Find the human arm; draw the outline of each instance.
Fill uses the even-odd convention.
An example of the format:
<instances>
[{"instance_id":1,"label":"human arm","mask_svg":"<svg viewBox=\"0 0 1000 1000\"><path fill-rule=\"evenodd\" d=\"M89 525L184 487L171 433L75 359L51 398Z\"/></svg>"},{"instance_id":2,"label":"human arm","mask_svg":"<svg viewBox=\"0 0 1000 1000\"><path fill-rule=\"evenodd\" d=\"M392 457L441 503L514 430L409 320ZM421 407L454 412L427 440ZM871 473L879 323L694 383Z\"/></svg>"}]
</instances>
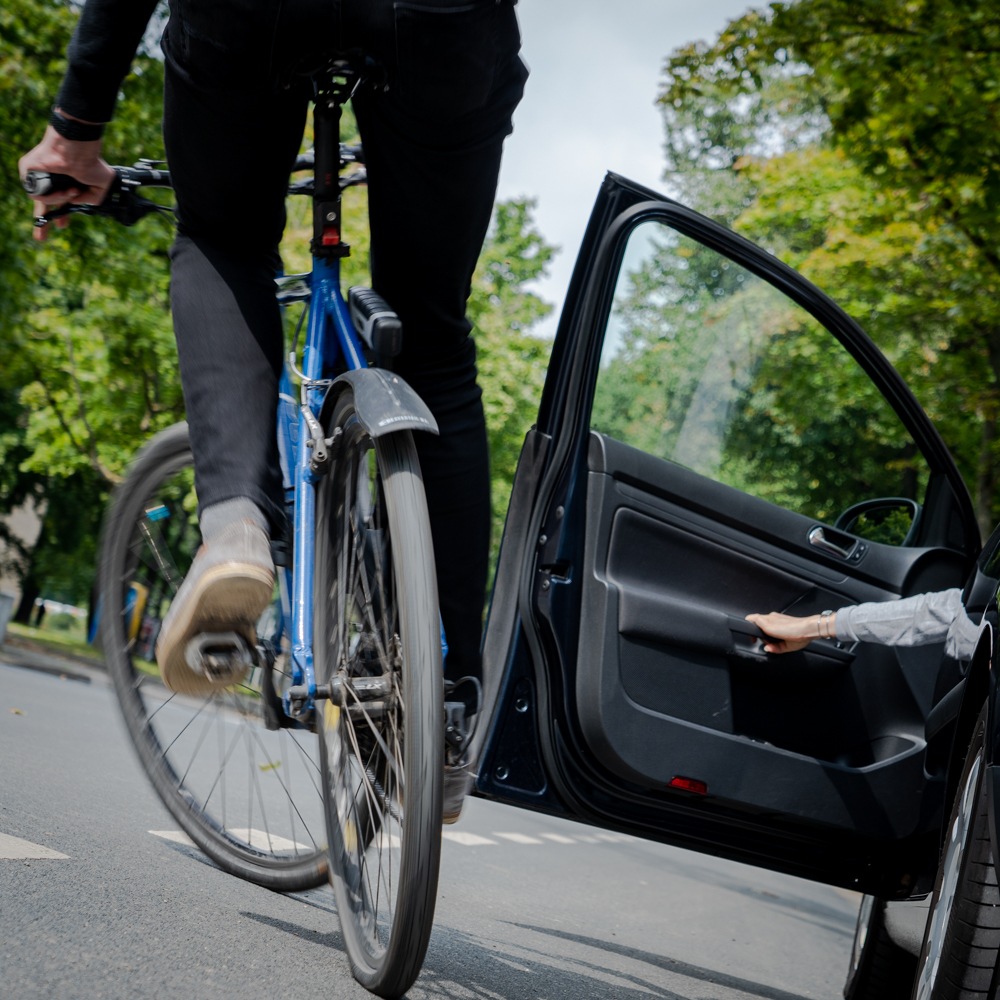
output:
<instances>
[{"instance_id":1,"label":"human arm","mask_svg":"<svg viewBox=\"0 0 1000 1000\"><path fill-rule=\"evenodd\" d=\"M843 609L840 615L836 636L844 641L864 641L901 646L914 646L944 641L947 655L960 659L969 659L974 652L983 626L975 623L966 614L959 588L944 591L927 593L896 601L863 604Z\"/></svg>"},{"instance_id":2,"label":"human arm","mask_svg":"<svg viewBox=\"0 0 1000 1000\"><path fill-rule=\"evenodd\" d=\"M764 644L765 652L782 653L804 648L814 638L827 637L846 642L864 641L897 646L913 646L944 641L947 654L957 658L969 658L974 651L982 627L973 622L965 612L959 588L954 588L946 591L927 593L896 601L866 603L843 608L827 617L831 630L819 632L821 615L798 617L776 613L747 615L747 619L776 641Z\"/></svg>"},{"instance_id":3,"label":"human arm","mask_svg":"<svg viewBox=\"0 0 1000 1000\"><path fill-rule=\"evenodd\" d=\"M67 50L68 65L58 92L56 107L76 119L89 122L102 123L110 121L121 85L130 68L158 0L87 0Z\"/></svg>"},{"instance_id":4,"label":"human arm","mask_svg":"<svg viewBox=\"0 0 1000 1000\"><path fill-rule=\"evenodd\" d=\"M157 0L87 0L68 49L68 67L60 87L55 107L64 122L48 126L40 142L19 160L19 174L23 180L30 170L67 174L81 182L81 187L33 199L36 218L65 203L101 203L115 175L101 157L101 126L111 118L119 88L130 66ZM73 136L81 133L77 125L92 126L82 132L94 136L83 141ZM35 229L36 239L45 239L47 226ZM68 219L64 218L57 223L64 226Z\"/></svg>"}]
</instances>

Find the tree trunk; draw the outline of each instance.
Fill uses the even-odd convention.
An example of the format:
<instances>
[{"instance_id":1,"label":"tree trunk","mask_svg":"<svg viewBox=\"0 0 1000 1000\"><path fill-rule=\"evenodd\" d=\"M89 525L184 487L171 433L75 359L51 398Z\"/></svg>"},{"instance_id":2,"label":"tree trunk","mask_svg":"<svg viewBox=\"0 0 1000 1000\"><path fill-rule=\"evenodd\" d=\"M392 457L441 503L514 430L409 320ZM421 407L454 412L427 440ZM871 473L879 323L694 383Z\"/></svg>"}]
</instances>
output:
<instances>
[{"instance_id":1,"label":"tree trunk","mask_svg":"<svg viewBox=\"0 0 1000 1000\"><path fill-rule=\"evenodd\" d=\"M20 602L13 616L13 620L19 624L30 625L30 619L36 600L40 595L39 585L29 571L23 580L21 585L22 589Z\"/></svg>"}]
</instances>

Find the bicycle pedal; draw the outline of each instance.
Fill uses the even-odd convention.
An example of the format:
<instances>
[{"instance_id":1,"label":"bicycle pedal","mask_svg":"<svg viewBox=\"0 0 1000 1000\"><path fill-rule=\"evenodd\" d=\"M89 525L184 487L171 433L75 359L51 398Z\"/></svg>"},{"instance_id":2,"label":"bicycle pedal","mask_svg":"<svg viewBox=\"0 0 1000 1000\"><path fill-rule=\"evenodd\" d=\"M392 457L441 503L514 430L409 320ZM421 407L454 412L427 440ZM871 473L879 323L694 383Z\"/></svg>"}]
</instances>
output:
<instances>
[{"instance_id":1,"label":"bicycle pedal","mask_svg":"<svg viewBox=\"0 0 1000 1000\"><path fill-rule=\"evenodd\" d=\"M193 637L185 648L185 660L190 669L216 682L241 679L250 668L255 665L254 655L245 637L238 633L230 631L221 633L201 633Z\"/></svg>"}]
</instances>

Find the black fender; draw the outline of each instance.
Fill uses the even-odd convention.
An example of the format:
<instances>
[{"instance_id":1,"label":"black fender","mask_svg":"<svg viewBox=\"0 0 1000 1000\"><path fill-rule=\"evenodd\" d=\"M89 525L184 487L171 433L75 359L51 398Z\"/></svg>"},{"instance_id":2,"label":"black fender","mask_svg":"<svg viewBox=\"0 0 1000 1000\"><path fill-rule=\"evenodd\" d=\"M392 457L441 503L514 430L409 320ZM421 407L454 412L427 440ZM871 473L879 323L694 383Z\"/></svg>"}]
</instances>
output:
<instances>
[{"instance_id":1,"label":"black fender","mask_svg":"<svg viewBox=\"0 0 1000 1000\"><path fill-rule=\"evenodd\" d=\"M344 392L352 392L359 421L372 438L402 430L420 430L438 434L438 425L430 410L416 392L398 375L380 368L368 368L349 371L338 376L331 384L323 403L322 412L325 416Z\"/></svg>"}]
</instances>

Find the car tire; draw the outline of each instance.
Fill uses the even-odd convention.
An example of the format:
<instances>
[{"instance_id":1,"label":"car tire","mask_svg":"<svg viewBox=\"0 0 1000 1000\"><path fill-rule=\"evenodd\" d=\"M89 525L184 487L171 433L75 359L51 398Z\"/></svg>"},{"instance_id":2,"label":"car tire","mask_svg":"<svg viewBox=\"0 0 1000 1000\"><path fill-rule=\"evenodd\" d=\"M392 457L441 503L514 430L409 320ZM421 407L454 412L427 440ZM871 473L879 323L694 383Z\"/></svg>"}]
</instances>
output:
<instances>
[{"instance_id":1,"label":"car tire","mask_svg":"<svg viewBox=\"0 0 1000 1000\"><path fill-rule=\"evenodd\" d=\"M985 706L975 726L944 837L944 843L913 993L913 1000L983 1000L994 995L997 957L1000 952L1000 898L990 838L985 753L986 711Z\"/></svg>"},{"instance_id":2,"label":"car tire","mask_svg":"<svg viewBox=\"0 0 1000 1000\"><path fill-rule=\"evenodd\" d=\"M917 970L917 957L901 947L889 936L886 926L884 901L875 897L866 895L862 899L858 915L849 971L843 993L845 1000L909 1000Z\"/></svg>"}]
</instances>

